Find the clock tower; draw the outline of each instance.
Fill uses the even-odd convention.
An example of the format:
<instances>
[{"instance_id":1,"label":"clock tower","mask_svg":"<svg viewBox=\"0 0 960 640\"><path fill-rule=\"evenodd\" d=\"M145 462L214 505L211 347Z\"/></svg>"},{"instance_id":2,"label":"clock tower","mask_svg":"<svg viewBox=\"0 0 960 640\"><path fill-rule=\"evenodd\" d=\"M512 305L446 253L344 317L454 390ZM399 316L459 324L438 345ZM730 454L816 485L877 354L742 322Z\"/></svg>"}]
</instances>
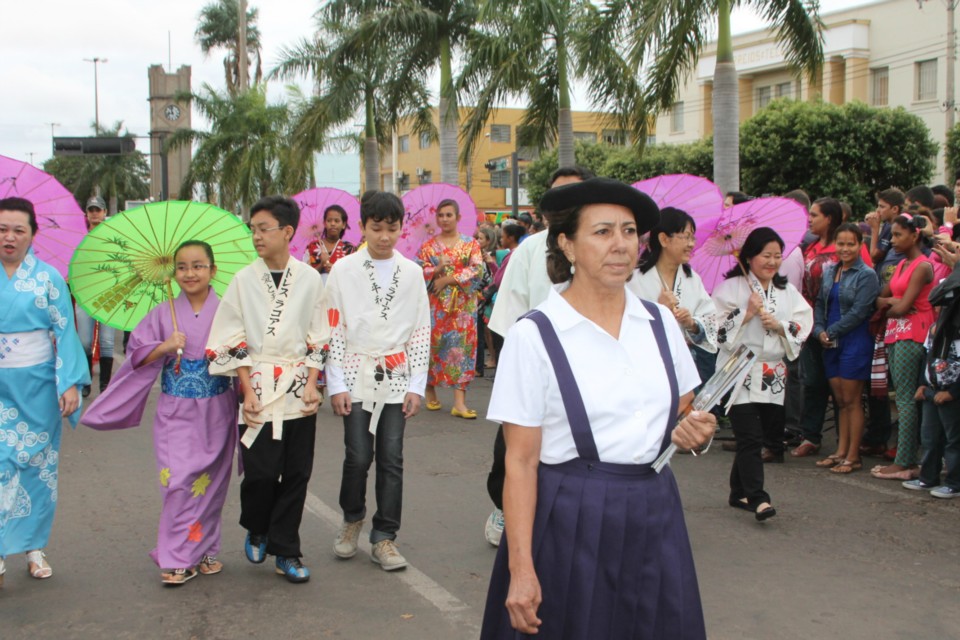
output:
<instances>
[{"instance_id":1,"label":"clock tower","mask_svg":"<svg viewBox=\"0 0 960 640\"><path fill-rule=\"evenodd\" d=\"M166 73L162 65L151 65L148 70L149 88L151 153L150 157L151 169L151 181L150 194L153 199L161 200L165 194L167 199L178 199L181 185L191 160L191 148L188 144L163 155L163 143L167 136L180 129L189 129L191 125L191 113L189 103L174 100L178 92L191 92L191 66L183 65L174 73ZM164 195L164 181L168 187Z\"/></svg>"}]
</instances>

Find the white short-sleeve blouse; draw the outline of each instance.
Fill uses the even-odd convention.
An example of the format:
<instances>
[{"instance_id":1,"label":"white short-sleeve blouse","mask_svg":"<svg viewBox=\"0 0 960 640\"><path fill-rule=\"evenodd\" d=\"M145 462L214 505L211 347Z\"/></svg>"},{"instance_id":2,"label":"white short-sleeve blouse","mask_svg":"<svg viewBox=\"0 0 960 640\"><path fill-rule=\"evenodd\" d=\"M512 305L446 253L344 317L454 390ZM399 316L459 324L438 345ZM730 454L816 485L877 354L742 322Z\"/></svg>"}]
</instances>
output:
<instances>
[{"instance_id":1,"label":"white short-sleeve blouse","mask_svg":"<svg viewBox=\"0 0 960 640\"><path fill-rule=\"evenodd\" d=\"M549 292L547 300L537 307L551 320L568 359L585 405L601 461L626 464L649 463L656 459L667 424L670 407L670 389L651 324L652 317L637 297L628 291L618 340L577 312L560 294L566 285L557 285ZM498 368L487 417L490 421L542 428L541 463L556 464L578 457L555 374L537 327L532 320L520 320L508 332L498 362ZM657 305L663 320L681 395L693 390L701 381L677 321L665 307Z\"/></svg>"}]
</instances>

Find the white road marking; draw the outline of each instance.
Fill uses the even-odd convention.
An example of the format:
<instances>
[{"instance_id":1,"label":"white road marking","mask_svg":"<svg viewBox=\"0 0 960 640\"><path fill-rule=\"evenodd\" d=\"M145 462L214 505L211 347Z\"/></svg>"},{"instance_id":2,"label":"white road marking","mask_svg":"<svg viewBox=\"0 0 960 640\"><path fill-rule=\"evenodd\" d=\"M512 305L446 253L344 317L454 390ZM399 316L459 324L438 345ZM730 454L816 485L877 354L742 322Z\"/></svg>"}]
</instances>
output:
<instances>
[{"instance_id":1,"label":"white road marking","mask_svg":"<svg viewBox=\"0 0 960 640\"><path fill-rule=\"evenodd\" d=\"M395 572L398 578L442 613L444 617L458 628L479 636L480 630L476 617L470 607L420 570L409 564L406 569ZM342 519L340 512L331 508L315 495L308 492L305 504L306 509L321 520L326 522L335 530L339 530ZM365 537L361 536L358 545L359 549L369 556L371 552L371 545Z\"/></svg>"}]
</instances>

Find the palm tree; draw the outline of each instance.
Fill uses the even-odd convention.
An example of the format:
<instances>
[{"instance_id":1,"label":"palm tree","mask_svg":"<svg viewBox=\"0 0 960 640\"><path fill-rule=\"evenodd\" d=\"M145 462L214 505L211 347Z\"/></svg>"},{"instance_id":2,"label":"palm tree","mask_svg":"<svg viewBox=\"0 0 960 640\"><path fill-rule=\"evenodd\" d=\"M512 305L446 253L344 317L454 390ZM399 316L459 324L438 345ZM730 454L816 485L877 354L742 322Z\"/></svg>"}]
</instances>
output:
<instances>
[{"instance_id":1,"label":"palm tree","mask_svg":"<svg viewBox=\"0 0 960 640\"><path fill-rule=\"evenodd\" d=\"M714 0L707 2L664 0L609 0L604 9L604 27L597 37L622 40L628 43L630 60L636 72L644 71L646 99L651 109L659 111L670 109L674 104L682 81L696 66L700 53L708 41L713 25L717 24L717 58L713 84L714 180L723 191L739 190L739 88L733 53L729 14L734 6L749 6L770 22L791 66L814 78L822 63L822 28L816 3L809 0Z\"/></svg>"},{"instance_id":2,"label":"palm tree","mask_svg":"<svg viewBox=\"0 0 960 640\"><path fill-rule=\"evenodd\" d=\"M272 193L294 193L305 188L311 180L312 158L289 153L291 110L286 103L268 104L266 85L261 83L237 95L221 94L205 83L200 93L176 95L177 100L190 101L210 124L209 132L190 129L177 130L165 142L168 149L190 144L196 144L195 152L182 184L180 197L189 199L198 188L203 197L239 214L245 214L248 205L263 196Z\"/></svg>"},{"instance_id":3,"label":"palm tree","mask_svg":"<svg viewBox=\"0 0 960 640\"><path fill-rule=\"evenodd\" d=\"M397 64L404 58L401 47L391 39L366 41L361 49L350 39L368 10L374 10L376 2L364 7L359 2L352 5L353 11L345 14L336 6L328 5L317 13L318 28L314 39L302 41L281 51L279 65L270 73L271 77L290 78L300 76L313 76L317 95L305 104L294 122L294 146L297 153L310 153L321 150L330 139L330 132L350 128L359 112L363 113L363 139L361 152L363 157L365 185L367 189L380 188L379 150L402 117L413 117L415 133L425 132L435 138L436 134L429 105L429 93L426 88L426 69Z\"/></svg>"},{"instance_id":4,"label":"palm tree","mask_svg":"<svg viewBox=\"0 0 960 640\"><path fill-rule=\"evenodd\" d=\"M545 0L519 3L506 0L486 0L481 10L482 25L470 37L467 59L461 75L461 86L476 106L463 125L461 163L469 162L492 111L508 97L524 97L528 105L517 138L518 145L542 148L557 141L560 167L575 164L571 100L571 86L574 81L585 81L595 110L611 112L610 123L627 132L637 146L645 144L647 125L639 86L613 41L594 37L602 16L590 0Z\"/></svg>"},{"instance_id":5,"label":"palm tree","mask_svg":"<svg viewBox=\"0 0 960 640\"><path fill-rule=\"evenodd\" d=\"M150 167L143 152L135 151L128 155L73 156L54 157L44 163L44 170L55 177L72 192L79 202L84 203L90 196L99 195L107 200L110 214L118 212L118 203L122 201L145 199L149 194ZM134 137L129 131L122 131L123 125L122 121L117 121L113 126L94 128L97 137Z\"/></svg>"},{"instance_id":6,"label":"palm tree","mask_svg":"<svg viewBox=\"0 0 960 640\"><path fill-rule=\"evenodd\" d=\"M325 8L329 18L351 23L355 26L341 35L344 56L362 58L373 44L389 42L394 45L392 64L413 73L428 74L438 67L440 80L439 105L440 182L459 184L458 153L459 114L452 59L464 49L468 37L475 25L478 15L477 5L471 0L332 0Z\"/></svg>"},{"instance_id":7,"label":"palm tree","mask_svg":"<svg viewBox=\"0 0 960 640\"><path fill-rule=\"evenodd\" d=\"M227 89L230 94L234 94L249 87L240 87L240 59L239 52L242 48L239 44L238 19L239 9L238 0L217 0L204 6L199 15L199 24L195 33L196 40L204 54L208 56L214 49L224 48L228 51L223 62ZM249 8L247 12L246 45L244 52L248 59L254 58L256 62L254 84L258 84L262 78L260 33L256 23L259 11L255 8Z\"/></svg>"}]
</instances>

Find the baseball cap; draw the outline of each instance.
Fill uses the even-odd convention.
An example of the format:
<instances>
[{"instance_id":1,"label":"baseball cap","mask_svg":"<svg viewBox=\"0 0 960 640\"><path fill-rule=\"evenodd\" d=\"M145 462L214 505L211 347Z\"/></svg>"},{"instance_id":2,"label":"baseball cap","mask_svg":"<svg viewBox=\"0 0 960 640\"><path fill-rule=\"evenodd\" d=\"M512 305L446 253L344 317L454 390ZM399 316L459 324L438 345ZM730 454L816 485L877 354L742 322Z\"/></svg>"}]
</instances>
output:
<instances>
[{"instance_id":1,"label":"baseball cap","mask_svg":"<svg viewBox=\"0 0 960 640\"><path fill-rule=\"evenodd\" d=\"M100 196L94 196L89 198L86 205L85 210L95 207L106 211L106 203Z\"/></svg>"}]
</instances>

